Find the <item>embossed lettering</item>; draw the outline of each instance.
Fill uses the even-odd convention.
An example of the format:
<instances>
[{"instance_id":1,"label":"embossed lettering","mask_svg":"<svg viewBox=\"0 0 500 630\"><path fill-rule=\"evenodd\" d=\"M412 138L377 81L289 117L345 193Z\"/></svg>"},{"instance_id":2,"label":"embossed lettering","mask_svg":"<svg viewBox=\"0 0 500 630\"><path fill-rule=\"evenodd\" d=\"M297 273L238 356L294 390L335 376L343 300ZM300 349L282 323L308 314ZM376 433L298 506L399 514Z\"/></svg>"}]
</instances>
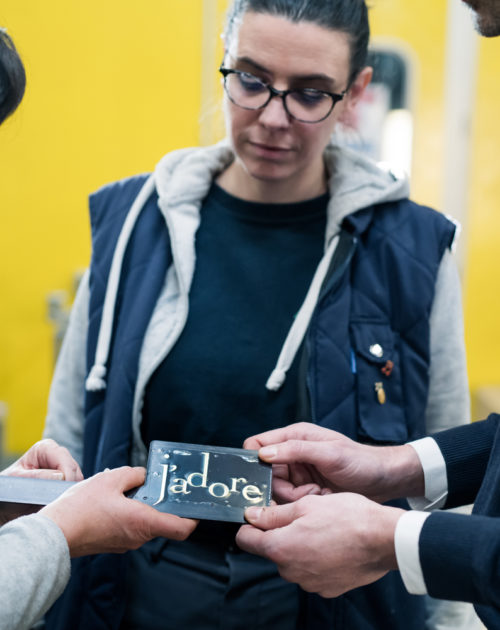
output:
<instances>
[{"instance_id":1,"label":"embossed lettering","mask_svg":"<svg viewBox=\"0 0 500 630\"><path fill-rule=\"evenodd\" d=\"M208 472L209 458L210 454L207 452L202 452L203 460L202 473L196 472L190 473L187 477L187 482L190 486L195 487L200 487L207 488L207 482ZM193 477L201 477L201 482L199 486L193 483Z\"/></svg>"},{"instance_id":2,"label":"embossed lettering","mask_svg":"<svg viewBox=\"0 0 500 630\"><path fill-rule=\"evenodd\" d=\"M213 497L217 499L227 499L232 493L239 494L249 503L258 503L262 501L265 492L255 485L244 485L248 483L247 478L241 477L229 477L229 484L219 481L209 482L209 470L210 452L202 452L202 468L201 472L191 472L184 478L180 477L172 478L171 476L178 467L176 464L161 464L162 471L161 478L160 495L153 505L155 506L168 499L168 494L177 495L188 495L192 493L190 488L203 488Z\"/></svg>"},{"instance_id":3,"label":"embossed lettering","mask_svg":"<svg viewBox=\"0 0 500 630\"><path fill-rule=\"evenodd\" d=\"M162 479L160 495L159 499L152 505L154 506L158 504L164 500L165 494L166 484L168 476L169 465L167 464L162 464L163 471L162 472Z\"/></svg>"},{"instance_id":4,"label":"embossed lettering","mask_svg":"<svg viewBox=\"0 0 500 630\"><path fill-rule=\"evenodd\" d=\"M247 481L245 478L241 477L239 478L230 478L231 480L231 492L241 492L237 489L237 485L240 481L242 483L246 483Z\"/></svg>"},{"instance_id":5,"label":"embossed lettering","mask_svg":"<svg viewBox=\"0 0 500 630\"><path fill-rule=\"evenodd\" d=\"M169 492L176 494L189 494L192 492L187 489L187 480L180 478L176 478L172 480L172 484L169 487Z\"/></svg>"},{"instance_id":6,"label":"embossed lettering","mask_svg":"<svg viewBox=\"0 0 500 630\"><path fill-rule=\"evenodd\" d=\"M248 485L244 487L242 493L243 497L248 501L252 503L256 503L262 500L263 494L261 490L257 486L253 485Z\"/></svg>"},{"instance_id":7,"label":"embossed lettering","mask_svg":"<svg viewBox=\"0 0 500 630\"><path fill-rule=\"evenodd\" d=\"M219 482L213 482L208 489L209 493L213 496L217 498L225 498L229 496L230 492L229 488L226 484ZM222 488L222 494L217 494L215 490L216 486Z\"/></svg>"}]
</instances>

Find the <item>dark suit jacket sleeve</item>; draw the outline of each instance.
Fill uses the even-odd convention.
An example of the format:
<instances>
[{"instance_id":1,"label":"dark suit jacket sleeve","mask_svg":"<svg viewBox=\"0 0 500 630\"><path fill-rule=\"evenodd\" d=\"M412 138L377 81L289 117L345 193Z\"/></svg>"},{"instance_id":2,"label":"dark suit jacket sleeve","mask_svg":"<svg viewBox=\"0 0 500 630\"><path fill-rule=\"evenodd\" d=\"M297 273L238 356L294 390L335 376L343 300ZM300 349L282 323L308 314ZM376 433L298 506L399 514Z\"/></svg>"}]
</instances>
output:
<instances>
[{"instance_id":1,"label":"dark suit jacket sleeve","mask_svg":"<svg viewBox=\"0 0 500 630\"><path fill-rule=\"evenodd\" d=\"M475 502L473 516L435 511L425 520L419 539L419 555L428 594L437 598L472 602L479 605L478 611L494 624L487 627L500 627L500 510L500 437L499 424L500 416L493 414L487 420L447 431L434 436L443 454L447 467L449 498L446 507Z\"/></svg>"},{"instance_id":2,"label":"dark suit jacket sleeve","mask_svg":"<svg viewBox=\"0 0 500 630\"><path fill-rule=\"evenodd\" d=\"M426 585L429 595L437 598L472 602L476 604L485 604L500 612L500 572L498 568L500 560L500 518L439 512L435 512L426 519L419 540L420 560Z\"/></svg>"},{"instance_id":3,"label":"dark suit jacket sleeve","mask_svg":"<svg viewBox=\"0 0 500 630\"><path fill-rule=\"evenodd\" d=\"M450 429L433 435L444 457L446 464L448 484L448 497L444 508L450 508L469 504L474 502L485 475L500 419L500 415L491 414L486 420Z\"/></svg>"}]
</instances>

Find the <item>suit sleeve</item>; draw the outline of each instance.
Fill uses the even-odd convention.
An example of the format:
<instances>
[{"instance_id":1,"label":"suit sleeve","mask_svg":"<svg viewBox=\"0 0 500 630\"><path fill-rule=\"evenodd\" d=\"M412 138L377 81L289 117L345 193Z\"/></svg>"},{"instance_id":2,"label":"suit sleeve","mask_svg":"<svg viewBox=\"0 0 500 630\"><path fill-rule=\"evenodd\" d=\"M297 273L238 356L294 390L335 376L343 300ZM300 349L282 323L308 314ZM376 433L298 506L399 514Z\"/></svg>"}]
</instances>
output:
<instances>
[{"instance_id":1,"label":"suit sleeve","mask_svg":"<svg viewBox=\"0 0 500 630\"><path fill-rule=\"evenodd\" d=\"M500 611L500 574L498 567L500 560L500 519L494 517L434 512L425 521L419 538L419 555L427 591L433 597L458 601L466 601L489 606Z\"/></svg>"},{"instance_id":2,"label":"suit sleeve","mask_svg":"<svg viewBox=\"0 0 500 630\"><path fill-rule=\"evenodd\" d=\"M500 416L492 413L486 420L455 428L438 433L432 436L437 443L445 459L448 484L448 496L444 508L450 508L469 504L474 502L484 478L499 424Z\"/></svg>"}]
</instances>

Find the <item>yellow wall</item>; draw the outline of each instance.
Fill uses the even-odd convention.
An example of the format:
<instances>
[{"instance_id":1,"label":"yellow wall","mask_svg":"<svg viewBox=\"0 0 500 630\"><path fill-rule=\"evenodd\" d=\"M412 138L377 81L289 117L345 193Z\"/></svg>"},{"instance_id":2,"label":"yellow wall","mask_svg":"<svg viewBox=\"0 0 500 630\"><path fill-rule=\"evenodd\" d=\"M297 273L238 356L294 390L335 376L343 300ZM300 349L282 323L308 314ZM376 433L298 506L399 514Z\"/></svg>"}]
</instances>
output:
<instances>
[{"instance_id":1,"label":"yellow wall","mask_svg":"<svg viewBox=\"0 0 500 630\"><path fill-rule=\"evenodd\" d=\"M90 252L86 194L106 182L152 168L158 159L170 149L199 143L200 69L203 1L199 0L105 0L69 0L3 0L0 9L0 24L8 27L25 61L29 83L25 100L16 115L0 129L0 290L0 399L8 403L7 446L18 452L40 437L52 367L52 329L46 318L46 294L55 288L70 288L73 271L87 265Z\"/></svg>"},{"instance_id":2,"label":"yellow wall","mask_svg":"<svg viewBox=\"0 0 500 630\"><path fill-rule=\"evenodd\" d=\"M149 169L169 149L217 140L222 133L218 104L221 89L215 70L223 49L218 38L228 0L117 0L77 2L73 0L2 0L0 24L7 26L18 44L26 65L29 83L25 101L13 119L0 128L0 290L0 399L9 403L8 448L20 452L40 436L52 368L52 329L46 318L46 294L55 288L70 288L73 271L86 266L90 252L86 200L87 193L106 182ZM498 170L500 83L493 78L499 76L500 40L482 42L472 171L466 283L466 322L471 384L500 383L499 340L495 322L500 320L496 297L500 288L500 274L496 270L495 244L500 235L500 175ZM415 54L415 137L412 194L417 201L438 207L442 196L442 182L446 0L372 0L371 21L374 38L402 40Z\"/></svg>"},{"instance_id":3,"label":"yellow wall","mask_svg":"<svg viewBox=\"0 0 500 630\"><path fill-rule=\"evenodd\" d=\"M484 385L500 385L500 179L500 37L493 40L482 40L480 47L480 70L478 80L478 97L474 123L474 136L467 236L468 250L465 289L465 309L466 337L468 349L470 385L473 391Z\"/></svg>"}]
</instances>

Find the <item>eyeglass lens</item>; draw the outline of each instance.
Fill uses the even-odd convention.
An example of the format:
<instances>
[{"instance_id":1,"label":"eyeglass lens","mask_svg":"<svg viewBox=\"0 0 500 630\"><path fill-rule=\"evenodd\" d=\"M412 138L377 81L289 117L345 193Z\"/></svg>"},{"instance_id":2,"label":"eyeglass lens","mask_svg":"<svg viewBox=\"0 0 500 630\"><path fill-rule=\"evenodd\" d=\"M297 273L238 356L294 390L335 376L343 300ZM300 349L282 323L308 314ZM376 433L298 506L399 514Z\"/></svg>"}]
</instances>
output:
<instances>
[{"instance_id":1,"label":"eyeglass lens","mask_svg":"<svg viewBox=\"0 0 500 630\"><path fill-rule=\"evenodd\" d=\"M334 102L331 96L313 89L300 89L289 92L285 97L287 110L290 115L299 120L307 122L317 122L328 116L333 107ZM248 109L258 109L264 107L270 99L270 88L259 79L251 74L242 72L228 74L225 79L225 84L229 97L235 104Z\"/></svg>"}]
</instances>

